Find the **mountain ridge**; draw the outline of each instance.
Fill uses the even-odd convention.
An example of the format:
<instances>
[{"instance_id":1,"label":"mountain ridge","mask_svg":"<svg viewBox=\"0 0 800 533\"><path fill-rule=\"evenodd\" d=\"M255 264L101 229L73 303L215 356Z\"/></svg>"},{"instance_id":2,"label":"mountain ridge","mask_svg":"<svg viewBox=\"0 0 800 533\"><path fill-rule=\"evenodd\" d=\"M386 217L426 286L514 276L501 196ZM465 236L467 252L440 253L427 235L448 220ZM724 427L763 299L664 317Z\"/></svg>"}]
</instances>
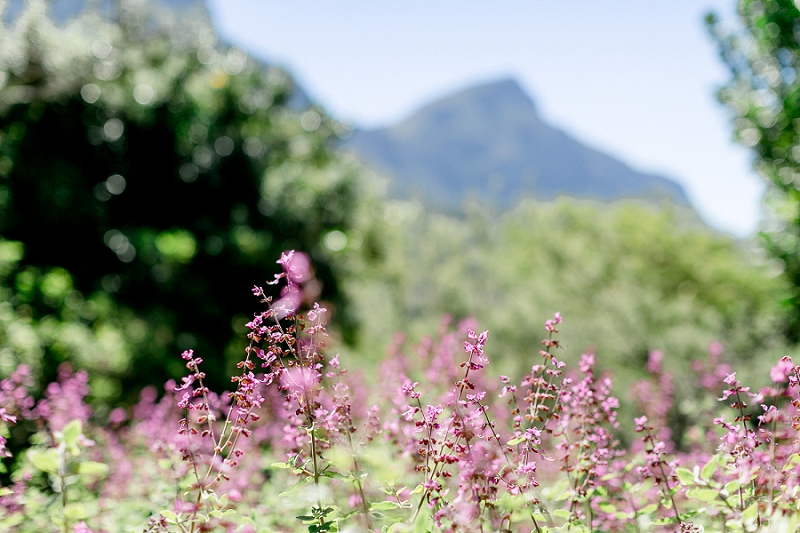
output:
<instances>
[{"instance_id":1,"label":"mountain ridge","mask_svg":"<svg viewBox=\"0 0 800 533\"><path fill-rule=\"evenodd\" d=\"M618 159L585 145L565 132L544 122L539 116L534 102L512 77L476 85L426 104L396 125L368 130L356 130L342 145L369 164L392 178L392 194L401 197L423 197L431 206L452 210L459 209L467 197L473 195L502 208L512 207L523 195L547 199L564 195L608 201L625 198L666 199L681 205L689 205L688 198L680 185L665 177L636 171Z\"/></svg>"}]
</instances>

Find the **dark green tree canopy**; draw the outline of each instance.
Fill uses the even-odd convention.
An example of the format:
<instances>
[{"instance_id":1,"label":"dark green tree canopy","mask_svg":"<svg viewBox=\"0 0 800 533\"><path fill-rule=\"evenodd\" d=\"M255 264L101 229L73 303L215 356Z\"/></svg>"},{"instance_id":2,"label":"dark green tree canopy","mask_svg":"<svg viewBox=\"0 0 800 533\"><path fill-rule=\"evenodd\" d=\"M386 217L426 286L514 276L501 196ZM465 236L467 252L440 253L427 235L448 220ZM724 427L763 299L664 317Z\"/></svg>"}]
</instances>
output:
<instances>
[{"instance_id":1,"label":"dark green tree canopy","mask_svg":"<svg viewBox=\"0 0 800 533\"><path fill-rule=\"evenodd\" d=\"M56 25L32 3L15 21L0 28L0 235L24 244L24 255L16 270L37 281L55 268L65 269L79 295L105 293L119 306L145 319L147 329L137 333L137 357L125 370L123 379L141 383L163 378L163 365L169 361L179 372L179 351L193 346L208 360L221 363L226 349L234 348L235 330L258 305L248 289L272 277L281 251L292 247L313 254L319 284L308 290L342 308L345 299L336 282L335 269L348 254L361 254L371 243L363 214L369 193L360 168L353 162L332 154L329 144L347 130L305 99L284 70L256 61L241 50L223 45L203 17L183 17L180 22L154 18L145 9L122 10L111 20L90 11L63 25ZM17 295L16 305L28 305L34 318L50 314L64 302L36 291ZM324 245L330 232L338 232L333 247ZM48 352L52 363L66 356Z\"/></svg>"},{"instance_id":2,"label":"dark green tree canopy","mask_svg":"<svg viewBox=\"0 0 800 533\"><path fill-rule=\"evenodd\" d=\"M719 91L719 98L731 111L735 119L735 137L737 141L752 148L755 155L755 167L770 183L766 199L771 217L762 234L772 256L778 261L795 288L786 304L790 314L786 332L791 341L800 341L800 75L800 12L793 0L741 0L738 7L741 24L734 30L727 29L713 14L708 16L707 23L720 49L722 58L731 71L731 80Z\"/></svg>"}]
</instances>

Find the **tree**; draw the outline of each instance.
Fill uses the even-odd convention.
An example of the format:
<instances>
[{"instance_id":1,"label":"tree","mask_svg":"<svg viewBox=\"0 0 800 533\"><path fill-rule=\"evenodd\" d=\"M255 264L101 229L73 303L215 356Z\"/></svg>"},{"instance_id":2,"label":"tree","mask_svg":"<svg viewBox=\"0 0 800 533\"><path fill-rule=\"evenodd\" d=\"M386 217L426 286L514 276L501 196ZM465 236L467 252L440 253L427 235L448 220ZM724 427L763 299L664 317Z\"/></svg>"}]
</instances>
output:
<instances>
[{"instance_id":1,"label":"tree","mask_svg":"<svg viewBox=\"0 0 800 533\"><path fill-rule=\"evenodd\" d=\"M770 184L765 200L771 217L761 234L769 252L784 271L794 288L785 303L788 313L785 333L791 342L800 342L800 75L800 11L792 0L740 0L738 7L741 27L728 31L714 14L707 16L707 23L719 47L722 58L730 70L731 79L718 93L719 98L731 111L735 119L735 137L737 141L752 148L755 156L754 166Z\"/></svg>"},{"instance_id":2,"label":"tree","mask_svg":"<svg viewBox=\"0 0 800 533\"><path fill-rule=\"evenodd\" d=\"M56 24L44 14L44 3L31 1L13 23L0 23L0 236L24 244L24 255L10 276L17 281L11 305L26 307L33 320L55 315L69 297L85 323L92 324L91 295L100 293L115 309L126 341L135 343L137 356L116 373L126 383L163 382L166 367L181 374L179 351L195 347L210 363L223 364L226 349L233 355L243 342L243 324L258 305L248 289L271 278L281 251L292 247L312 254L320 285L310 289L337 306L339 326L345 325L346 296L339 289L336 272L347 258L374 249L368 220L370 191L360 166L331 152L329 145L347 130L307 100L284 70L255 61L242 50L223 45L203 16L155 17L148 10L125 3L109 17L88 10L69 22ZM63 272L70 290L45 292L40 283L53 272ZM58 362L71 356L48 345L42 367L52 375ZM136 318L136 328L125 325L124 313ZM19 279L28 279L33 290L21 291Z\"/></svg>"}]
</instances>

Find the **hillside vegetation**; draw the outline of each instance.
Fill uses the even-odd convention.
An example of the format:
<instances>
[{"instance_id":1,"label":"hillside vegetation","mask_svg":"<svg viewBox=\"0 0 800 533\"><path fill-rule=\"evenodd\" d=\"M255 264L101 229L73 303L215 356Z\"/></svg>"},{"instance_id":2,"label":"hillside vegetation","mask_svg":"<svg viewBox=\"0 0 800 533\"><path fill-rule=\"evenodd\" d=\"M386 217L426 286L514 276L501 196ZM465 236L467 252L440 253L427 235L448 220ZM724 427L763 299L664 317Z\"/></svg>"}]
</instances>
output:
<instances>
[{"instance_id":1,"label":"hillside vegetation","mask_svg":"<svg viewBox=\"0 0 800 533\"><path fill-rule=\"evenodd\" d=\"M711 342L721 343L729 360L742 362L755 371L789 348L781 341L783 314L781 303L790 290L774 264L766 262L754 244L722 235L703 225L689 209L628 202L605 204L564 198L554 202L526 201L506 213L496 214L472 204L465 219L425 212L417 203L388 203L383 214L392 233L385 247L387 256L383 268L348 280L367 344L360 349L379 353L395 331L408 331L412 338L435 332L441 312L458 317L472 316L494 335L493 349L505 370L521 374L536 362L540 332L534 327L558 310L566 319L566 359L575 361L584 350L595 352L600 367L614 371L622 388L643 374L649 351L662 350L668 369L687 376L693 359L704 359Z\"/></svg>"}]
</instances>

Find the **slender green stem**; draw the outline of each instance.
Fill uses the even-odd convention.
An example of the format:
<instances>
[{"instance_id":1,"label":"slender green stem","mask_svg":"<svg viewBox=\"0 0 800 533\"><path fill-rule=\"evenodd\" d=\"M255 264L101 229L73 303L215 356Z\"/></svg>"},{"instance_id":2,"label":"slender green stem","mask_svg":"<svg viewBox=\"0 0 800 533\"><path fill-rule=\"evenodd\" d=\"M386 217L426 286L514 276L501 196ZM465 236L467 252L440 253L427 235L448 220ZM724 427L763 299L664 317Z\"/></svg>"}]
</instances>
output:
<instances>
[{"instance_id":1,"label":"slender green stem","mask_svg":"<svg viewBox=\"0 0 800 533\"><path fill-rule=\"evenodd\" d=\"M542 533L542 530L535 518L534 514L531 510L530 516L532 520L535 529L537 533Z\"/></svg>"},{"instance_id":2,"label":"slender green stem","mask_svg":"<svg viewBox=\"0 0 800 533\"><path fill-rule=\"evenodd\" d=\"M671 503L676 520L678 524L682 521L676 504L672 493L672 489L669 483L669 479L664 468L664 462L659 456L658 466L661 473L661 477L666 488L666 492ZM649 427L645 429L651 446L653 446L654 438ZM650 452L653 452L651 448Z\"/></svg>"},{"instance_id":3,"label":"slender green stem","mask_svg":"<svg viewBox=\"0 0 800 533\"><path fill-rule=\"evenodd\" d=\"M363 488L360 478L360 467L350 432L346 431L347 436L353 462L353 475L361 501L362 511L364 515L367 529L372 530L371 521L369 514L369 509Z\"/></svg>"}]
</instances>

